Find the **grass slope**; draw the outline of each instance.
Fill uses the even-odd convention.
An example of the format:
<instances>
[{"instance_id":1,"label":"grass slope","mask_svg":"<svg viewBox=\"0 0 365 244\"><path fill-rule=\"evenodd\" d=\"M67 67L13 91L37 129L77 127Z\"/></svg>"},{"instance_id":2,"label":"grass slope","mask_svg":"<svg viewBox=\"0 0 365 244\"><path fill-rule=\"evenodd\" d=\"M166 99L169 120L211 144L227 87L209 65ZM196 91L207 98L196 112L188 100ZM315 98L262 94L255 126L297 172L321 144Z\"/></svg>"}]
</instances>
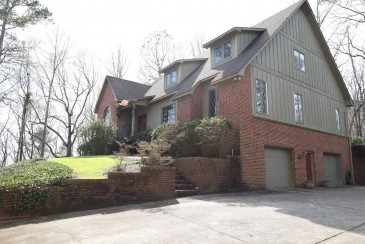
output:
<instances>
[{"instance_id":1,"label":"grass slope","mask_svg":"<svg viewBox=\"0 0 365 244\"><path fill-rule=\"evenodd\" d=\"M113 166L117 164L115 157L110 155L102 155L100 156L85 156L65 158L53 158L48 160L55 162L65 165L73 169L79 179L102 179L107 177L103 173L107 170Z\"/></svg>"}]
</instances>

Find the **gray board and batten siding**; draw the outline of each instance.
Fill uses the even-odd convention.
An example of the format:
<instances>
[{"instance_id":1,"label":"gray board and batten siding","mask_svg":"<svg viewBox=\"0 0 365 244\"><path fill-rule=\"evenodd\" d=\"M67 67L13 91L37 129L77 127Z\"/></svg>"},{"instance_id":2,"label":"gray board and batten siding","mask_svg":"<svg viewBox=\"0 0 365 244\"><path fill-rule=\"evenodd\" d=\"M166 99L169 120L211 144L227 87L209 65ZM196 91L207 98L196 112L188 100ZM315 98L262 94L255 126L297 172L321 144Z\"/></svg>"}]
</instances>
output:
<instances>
[{"instance_id":1,"label":"gray board and batten siding","mask_svg":"<svg viewBox=\"0 0 365 244\"><path fill-rule=\"evenodd\" d=\"M162 113L163 107L165 107L169 105L175 104L175 109L176 107L176 101L171 101L170 97L168 98L162 99L154 102L150 104L149 105L147 112L147 129L152 129L157 127L162 124Z\"/></svg>"},{"instance_id":2,"label":"gray board and batten siding","mask_svg":"<svg viewBox=\"0 0 365 244\"><path fill-rule=\"evenodd\" d=\"M331 68L318 39L321 38L314 30L311 25L313 25L306 16L304 11L300 8L279 31L268 44L257 56L252 62L252 77L253 112L254 116L270 119L281 122L295 125L343 136L346 136L345 113L346 106L344 95L341 91L333 71ZM261 114L256 112L255 103L255 79L267 82L268 114ZM302 95L303 109L303 123L299 123L295 122L294 111L294 93ZM305 55L305 72L295 69L294 64L294 49ZM341 128L338 132L336 125L336 107L340 112L340 118Z\"/></svg>"}]
</instances>

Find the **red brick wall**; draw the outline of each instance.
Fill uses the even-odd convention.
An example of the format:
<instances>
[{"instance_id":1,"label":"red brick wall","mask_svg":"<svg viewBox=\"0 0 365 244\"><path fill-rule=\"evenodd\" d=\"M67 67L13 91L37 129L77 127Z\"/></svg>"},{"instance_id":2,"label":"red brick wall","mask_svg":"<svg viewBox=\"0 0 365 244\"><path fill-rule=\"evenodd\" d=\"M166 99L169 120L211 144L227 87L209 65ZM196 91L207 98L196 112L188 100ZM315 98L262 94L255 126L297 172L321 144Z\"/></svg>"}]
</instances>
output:
<instances>
[{"instance_id":1,"label":"red brick wall","mask_svg":"<svg viewBox=\"0 0 365 244\"><path fill-rule=\"evenodd\" d=\"M365 185L365 146L363 145L356 145L352 146L353 168L354 174L354 180L356 184L361 185Z\"/></svg>"},{"instance_id":2,"label":"red brick wall","mask_svg":"<svg viewBox=\"0 0 365 244\"><path fill-rule=\"evenodd\" d=\"M103 118L105 109L109 106L110 106L112 113L112 119L113 123L117 125L117 118L115 106L116 104L116 99L114 94L108 82L105 82L103 86L103 88L101 92L100 97L97 113L98 114L98 118Z\"/></svg>"},{"instance_id":3,"label":"red brick wall","mask_svg":"<svg viewBox=\"0 0 365 244\"><path fill-rule=\"evenodd\" d=\"M343 175L346 169L350 170L349 144L347 138L311 130L254 117L252 112L251 67L247 67L244 75L240 81L223 84L218 86L220 113L223 117L231 120L233 124L239 128L240 134L239 136L242 167L242 179L244 186L252 188L262 188L266 186L265 177L264 150L266 146L270 146L291 149L293 155L298 155L304 151L312 151L314 156L316 184L324 179L324 174L323 153L333 153L341 155ZM294 156L294 179L293 186L301 186L306 180L306 174L305 159L298 159Z\"/></svg>"},{"instance_id":4,"label":"red brick wall","mask_svg":"<svg viewBox=\"0 0 365 244\"><path fill-rule=\"evenodd\" d=\"M177 99L177 120L180 122L184 122L192 120L197 120L202 118L203 116L203 106L202 99L203 95L202 90L202 85L199 85L195 90L193 95L188 95L183 97L179 99Z\"/></svg>"},{"instance_id":5,"label":"red brick wall","mask_svg":"<svg viewBox=\"0 0 365 244\"><path fill-rule=\"evenodd\" d=\"M175 182L175 168L171 167L141 167L141 173L110 173L108 179L92 180L75 179L64 181L61 185L54 188L53 195L48 205L40 204L30 211L26 211L16 214L12 214L12 208L15 201L19 200L19 194L12 192L0 192L0 221L5 220L23 217L28 217L33 215L66 212L80 210L91 209L138 202L171 198L174 196L175 190L174 186Z\"/></svg>"},{"instance_id":6,"label":"red brick wall","mask_svg":"<svg viewBox=\"0 0 365 244\"><path fill-rule=\"evenodd\" d=\"M231 160L227 159L206 158L200 157L189 157L187 158L182 158L174 160L174 165L178 171L182 173L188 180L198 187L201 193L207 193L230 192L240 189L241 185L240 178L240 166L239 159L235 158Z\"/></svg>"},{"instance_id":7,"label":"red brick wall","mask_svg":"<svg viewBox=\"0 0 365 244\"><path fill-rule=\"evenodd\" d=\"M359 185L365 185L365 157L363 156L357 156L353 155L353 161L354 179L356 184Z\"/></svg>"}]
</instances>

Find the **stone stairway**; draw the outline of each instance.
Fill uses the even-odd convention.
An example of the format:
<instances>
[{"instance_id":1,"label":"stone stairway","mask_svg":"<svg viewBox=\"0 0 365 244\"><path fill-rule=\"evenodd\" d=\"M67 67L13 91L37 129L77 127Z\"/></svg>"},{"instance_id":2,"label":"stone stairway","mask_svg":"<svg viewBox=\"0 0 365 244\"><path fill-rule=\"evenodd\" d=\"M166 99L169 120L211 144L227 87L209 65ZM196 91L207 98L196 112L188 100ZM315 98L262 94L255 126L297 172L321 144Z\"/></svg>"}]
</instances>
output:
<instances>
[{"instance_id":1,"label":"stone stairway","mask_svg":"<svg viewBox=\"0 0 365 244\"><path fill-rule=\"evenodd\" d=\"M175 181L175 197L185 197L193 195L196 195L197 191L195 188L195 186L188 180L187 180L183 174L176 170Z\"/></svg>"}]
</instances>

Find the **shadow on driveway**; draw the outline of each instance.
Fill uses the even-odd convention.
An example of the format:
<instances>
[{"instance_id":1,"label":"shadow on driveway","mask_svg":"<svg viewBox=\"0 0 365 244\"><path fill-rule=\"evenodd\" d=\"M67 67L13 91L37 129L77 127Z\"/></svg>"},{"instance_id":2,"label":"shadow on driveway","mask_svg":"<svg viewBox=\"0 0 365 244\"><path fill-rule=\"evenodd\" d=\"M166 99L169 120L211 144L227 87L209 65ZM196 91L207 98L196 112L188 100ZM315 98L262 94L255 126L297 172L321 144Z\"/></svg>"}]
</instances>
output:
<instances>
[{"instance_id":1,"label":"shadow on driveway","mask_svg":"<svg viewBox=\"0 0 365 244\"><path fill-rule=\"evenodd\" d=\"M131 210L141 210L141 211L153 209L153 212L162 212L164 208L173 205L180 204L176 199L169 199L167 200L150 202L138 204L130 204L121 206L109 207L105 208L88 210L72 212L44 216L30 217L32 218L13 220L7 221L0 223L0 229L9 228L29 224L35 224L48 222L60 220L65 219L81 217L91 215L105 215L123 212Z\"/></svg>"}]
</instances>

